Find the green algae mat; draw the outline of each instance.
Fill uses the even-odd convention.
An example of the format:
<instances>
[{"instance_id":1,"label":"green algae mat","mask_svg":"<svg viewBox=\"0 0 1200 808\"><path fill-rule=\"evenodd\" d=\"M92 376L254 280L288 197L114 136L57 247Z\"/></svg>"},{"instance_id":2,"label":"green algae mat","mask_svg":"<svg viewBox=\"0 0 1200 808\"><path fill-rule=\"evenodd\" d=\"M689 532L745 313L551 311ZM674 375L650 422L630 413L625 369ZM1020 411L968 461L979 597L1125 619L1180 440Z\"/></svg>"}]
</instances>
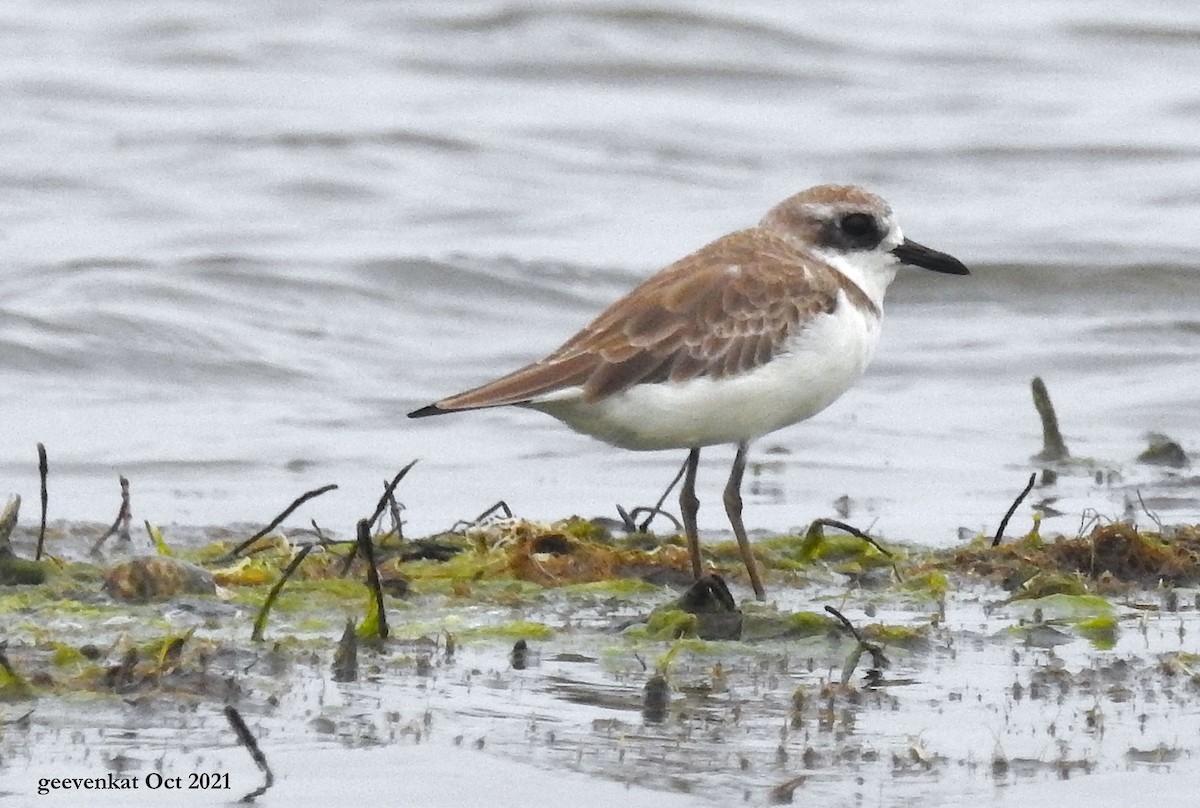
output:
<instances>
[{"instance_id":1,"label":"green algae mat","mask_svg":"<svg viewBox=\"0 0 1200 808\"><path fill-rule=\"evenodd\" d=\"M987 536L946 551L890 545L819 522L804 534L767 538L754 546L769 592L764 604L751 600L734 542L706 544L706 577L693 583L686 548L677 536L618 535L577 517L549 525L503 517L416 541L381 528L347 539L273 528L249 543L236 529L155 529L89 551L104 525L52 525L42 561L29 561L36 531L16 529L0 567L13 570L0 590L0 769L7 794L36 797L40 780L139 777L140 798L162 798L143 778L208 778L179 798L195 802L288 793L271 775L271 758L308 748L318 763L287 775L301 781L357 752L425 746L459 750L679 795L700 805L734 800L762 804L812 798L822 805L915 799L946 806L1000 791L1029 794L1057 780L1133 771L1183 777L1200 743L1200 656L1196 655L1200 529L1185 525L1142 529L1128 522L1096 523L1078 537L1042 537L1035 529L994 546ZM398 774L385 769L344 785L347 794L368 794ZM59 783L59 800L84 796ZM445 783L471 782L470 767Z\"/></svg>"}]
</instances>

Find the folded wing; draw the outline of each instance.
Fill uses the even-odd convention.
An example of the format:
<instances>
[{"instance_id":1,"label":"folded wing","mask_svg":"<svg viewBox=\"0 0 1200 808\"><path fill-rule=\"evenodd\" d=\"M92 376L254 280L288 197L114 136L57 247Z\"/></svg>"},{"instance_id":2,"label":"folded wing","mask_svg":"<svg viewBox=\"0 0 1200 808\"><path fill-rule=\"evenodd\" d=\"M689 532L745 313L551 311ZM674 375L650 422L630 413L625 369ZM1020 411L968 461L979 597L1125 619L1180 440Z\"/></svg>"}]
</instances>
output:
<instances>
[{"instance_id":1,"label":"folded wing","mask_svg":"<svg viewBox=\"0 0 1200 808\"><path fill-rule=\"evenodd\" d=\"M447 398L410 414L416 417L457 410L526 403L576 389L585 400L598 400L643 383L679 382L702 377L719 379L747 372L766 363L784 347L788 339L818 315L832 312L838 304L838 291L863 294L838 272L772 234L756 228L732 233L667 267L608 308L591 323L547 357L486 384Z\"/></svg>"}]
</instances>

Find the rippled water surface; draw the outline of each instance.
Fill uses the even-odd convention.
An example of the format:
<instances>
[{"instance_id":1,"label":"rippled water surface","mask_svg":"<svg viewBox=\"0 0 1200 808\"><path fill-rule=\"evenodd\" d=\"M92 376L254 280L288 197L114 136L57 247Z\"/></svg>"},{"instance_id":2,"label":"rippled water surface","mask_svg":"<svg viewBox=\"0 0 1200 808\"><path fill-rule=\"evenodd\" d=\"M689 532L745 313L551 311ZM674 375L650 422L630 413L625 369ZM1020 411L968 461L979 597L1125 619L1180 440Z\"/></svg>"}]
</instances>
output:
<instances>
[{"instance_id":1,"label":"rippled water surface","mask_svg":"<svg viewBox=\"0 0 1200 808\"><path fill-rule=\"evenodd\" d=\"M412 457L423 460L402 491L412 532L435 531L502 498L524 516L603 515L650 501L682 460L675 452L631 456L572 433L541 415L504 410L410 423L405 411L542 355L642 277L718 235L753 222L778 199L818 181L863 182L894 203L910 236L958 255L976 270L970 279L906 274L893 287L883 341L872 369L856 388L818 418L760 441L748 520L755 529L779 531L831 512L837 497L850 496L849 516L891 538L952 543L959 527L993 529L1041 444L1026 385L1035 373L1046 377L1074 451L1123 472L1115 488L1076 474L1054 491L1066 530L1084 506L1119 514L1134 487L1153 494L1165 517L1196 518L1197 503L1185 484L1131 464L1152 429L1190 445L1198 428L1193 363L1200 332L1195 220L1200 209L1200 13L1193 4L1002 3L964 15L956 4L618 3L129 3L11 2L0 13L0 212L0 469L8 489L36 500L36 441L48 446L53 518L105 520L115 511L118 473L131 477L136 515L166 524L264 520L302 491L335 481L342 487L305 511L337 532L368 508L384 478ZM702 478L702 527L724 528L718 501L730 452L710 449Z\"/></svg>"},{"instance_id":2,"label":"rippled water surface","mask_svg":"<svg viewBox=\"0 0 1200 808\"><path fill-rule=\"evenodd\" d=\"M991 531L1027 476L1041 441L1027 386L1035 374L1046 378L1072 451L1092 463L1067 469L1029 501L1051 507L1045 529L1073 532L1089 508L1114 517L1143 502L1164 520L1200 520L1193 477L1133 462L1153 429L1195 448L1200 427L1195 367L1200 340L1200 6L1191 2L1010 2L964 9L959 3L611 2L89 2L8 0L0 13L0 491L22 494L29 522L38 496L36 442L49 449L51 519L108 521L118 510L118 474L131 478L135 517L163 524L263 523L304 490L340 484L294 517L343 534L372 507L383 481L413 457L422 460L400 489L410 533L431 533L503 499L521 516L605 515L653 500L683 459L678 453L630 454L606 447L533 412L495 411L413 422L404 412L541 356L644 276L721 234L751 224L781 198L823 180L866 184L893 203L910 237L960 256L975 272L968 278L903 273L892 289L882 343L864 380L822 415L764 439L753 450L746 523L755 531L779 531L837 512L888 539L950 545L964 528ZM702 529L724 530L719 494L732 452L709 449L701 476ZM1009 530L1029 529L1029 503Z\"/></svg>"}]
</instances>

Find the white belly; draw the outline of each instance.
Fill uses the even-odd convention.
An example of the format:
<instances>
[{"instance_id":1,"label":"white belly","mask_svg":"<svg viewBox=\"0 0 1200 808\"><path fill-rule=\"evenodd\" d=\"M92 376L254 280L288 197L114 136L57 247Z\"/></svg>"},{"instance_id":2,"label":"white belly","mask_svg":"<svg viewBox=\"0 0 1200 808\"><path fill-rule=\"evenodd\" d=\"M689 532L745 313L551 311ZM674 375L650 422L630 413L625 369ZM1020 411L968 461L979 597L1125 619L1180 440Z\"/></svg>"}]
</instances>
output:
<instances>
[{"instance_id":1,"label":"white belly","mask_svg":"<svg viewBox=\"0 0 1200 808\"><path fill-rule=\"evenodd\" d=\"M639 450L703 447L718 444L747 442L781 428L806 419L826 408L858 379L869 362L880 331L880 320L872 313L863 313L843 298L832 314L819 316L802 333L793 338L787 350L753 371L719 380L701 378L679 383L668 382L639 385L599 401L585 402L579 390L564 391L548 399L525 405L550 414L578 431L620 447Z\"/></svg>"}]
</instances>

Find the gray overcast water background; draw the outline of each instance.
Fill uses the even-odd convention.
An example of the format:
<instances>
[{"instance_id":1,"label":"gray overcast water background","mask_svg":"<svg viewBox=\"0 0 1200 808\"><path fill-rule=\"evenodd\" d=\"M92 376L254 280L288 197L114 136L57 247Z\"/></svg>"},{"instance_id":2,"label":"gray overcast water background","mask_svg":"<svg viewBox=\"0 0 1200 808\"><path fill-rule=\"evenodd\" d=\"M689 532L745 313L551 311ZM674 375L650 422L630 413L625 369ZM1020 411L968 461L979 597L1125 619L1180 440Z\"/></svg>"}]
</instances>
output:
<instances>
[{"instance_id":1,"label":"gray overcast water background","mask_svg":"<svg viewBox=\"0 0 1200 808\"><path fill-rule=\"evenodd\" d=\"M1041 439L1027 384L1036 373L1046 378L1073 452L1120 474L1067 473L1032 499L1057 501L1049 529L1074 532L1086 507L1116 517L1139 491L1164 519L1200 520L1191 477L1133 463L1151 429L1198 446L1196 358L1200 337L1200 4L1189 2L831 3L744 2L81 2L8 0L0 13L0 489L23 495L27 525L37 517L37 440L50 450L52 519L108 521L118 510L118 473L131 477L135 518L163 524L264 523L300 492L336 481L341 489L311 502L288 524L318 523L343 535L372 507L384 480L413 457L422 460L400 489L410 534L430 533L504 498L523 517L599 516L651 501L680 465L682 453L625 453L573 433L544 415L505 409L411 422L405 412L545 354L641 278L725 232L752 224L777 200L819 181L862 182L892 202L909 237L957 255L976 271L969 279L907 271L892 288L883 339L867 377L822 415L757 443L746 514L751 529L779 531L834 512L837 498L849 495L849 520L891 539L953 544L961 527L991 531L1024 482ZM720 496L732 450L712 449L701 470L702 528L724 530ZM1028 504L1009 531L1029 529Z\"/></svg>"}]
</instances>

